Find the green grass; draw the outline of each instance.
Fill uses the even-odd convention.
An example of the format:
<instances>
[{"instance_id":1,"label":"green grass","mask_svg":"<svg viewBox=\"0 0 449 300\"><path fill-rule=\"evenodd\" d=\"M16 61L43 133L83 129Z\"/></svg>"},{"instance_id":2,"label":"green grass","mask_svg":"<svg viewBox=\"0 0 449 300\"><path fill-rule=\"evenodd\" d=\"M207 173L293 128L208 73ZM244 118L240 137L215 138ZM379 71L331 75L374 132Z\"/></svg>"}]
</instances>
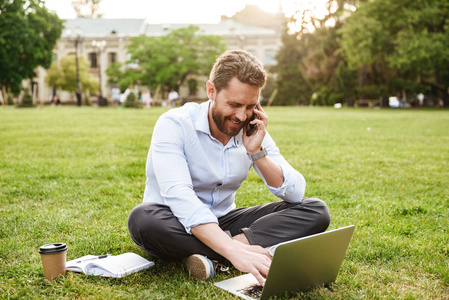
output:
<instances>
[{"instance_id":1,"label":"green grass","mask_svg":"<svg viewBox=\"0 0 449 300\"><path fill-rule=\"evenodd\" d=\"M213 281L200 282L192 279L180 263L165 263L149 256L137 248L130 239L127 230L127 217L132 208L141 202L145 178L145 164L153 127L158 117L165 109L160 108L139 110L110 108L103 109L70 107L19 109L1 107L0 115L0 298L70 298L229 299L236 298L212 285ZM322 198L329 206L332 216L331 229L355 223L356 229L344 262L332 291L322 288L296 296L300 299L449 299L449 125L449 112L445 110L385 110L294 107L265 109L269 115L269 130L287 160L307 178L306 196ZM50 242L65 242L68 246L67 258L72 259L88 254L135 252L155 262L155 267L121 279L98 278L69 273L63 278L50 282L44 280L38 247ZM276 200L252 171L237 194L238 206L251 205ZM220 280L240 273L234 269L230 275L221 274L213 280Z\"/></svg>"}]
</instances>

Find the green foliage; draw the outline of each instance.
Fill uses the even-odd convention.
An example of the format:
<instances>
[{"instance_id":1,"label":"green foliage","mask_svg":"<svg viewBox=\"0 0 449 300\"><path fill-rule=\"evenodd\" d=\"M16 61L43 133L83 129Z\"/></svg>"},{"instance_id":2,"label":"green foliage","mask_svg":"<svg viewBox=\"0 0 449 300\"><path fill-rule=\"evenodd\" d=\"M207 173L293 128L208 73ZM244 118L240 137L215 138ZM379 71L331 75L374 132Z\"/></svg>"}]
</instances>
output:
<instances>
[{"instance_id":1,"label":"green foliage","mask_svg":"<svg viewBox=\"0 0 449 300\"><path fill-rule=\"evenodd\" d=\"M123 107L128 108L141 108L143 107L141 101L138 100L134 92L130 92L127 96L123 104Z\"/></svg>"},{"instance_id":2,"label":"green foliage","mask_svg":"<svg viewBox=\"0 0 449 300\"><path fill-rule=\"evenodd\" d=\"M359 98L370 99L378 99L380 94L381 95L383 94L382 89L382 87L377 85L365 85L357 90L358 94L363 96Z\"/></svg>"},{"instance_id":3,"label":"green foliage","mask_svg":"<svg viewBox=\"0 0 449 300\"><path fill-rule=\"evenodd\" d=\"M23 79L30 79L35 77L35 68L38 66L49 67L53 56L53 49L62 32L63 26L63 21L58 18L56 14L48 12L42 1L38 0L17 0L13 1L1 0L0 7L0 87L16 89L19 87Z\"/></svg>"},{"instance_id":4,"label":"green foliage","mask_svg":"<svg viewBox=\"0 0 449 300\"><path fill-rule=\"evenodd\" d=\"M275 104L287 105L298 104L306 105L310 104L317 105L331 105L338 102L344 103L357 97L356 88L356 73L350 69L339 53L339 46L338 42L339 36L337 30L341 24L340 16L338 12L344 6L345 0L338 3L340 8L337 12L327 15L326 19L333 18L338 22L334 27L317 26L314 32L310 33L305 30L298 33L290 34L286 29L282 37L283 45L278 53L277 58L278 64L274 70L278 73L277 81L279 92Z\"/></svg>"},{"instance_id":5,"label":"green foliage","mask_svg":"<svg viewBox=\"0 0 449 300\"><path fill-rule=\"evenodd\" d=\"M124 92L129 86L133 86L135 83L140 82L140 78L142 77L142 73L140 71L131 69L124 69L123 65L119 62L115 62L110 65L106 70L106 74L108 75L108 82L111 84L117 84L121 91Z\"/></svg>"},{"instance_id":6,"label":"green foliage","mask_svg":"<svg viewBox=\"0 0 449 300\"><path fill-rule=\"evenodd\" d=\"M76 58L74 54L63 56L57 63L56 61L52 63L48 71L45 79L48 85L56 89L60 89L74 93L76 92L77 85L76 78ZM99 83L89 72L89 62L81 55L78 62L81 87L82 92L86 93L88 92L93 93L97 93Z\"/></svg>"},{"instance_id":7,"label":"green foliage","mask_svg":"<svg viewBox=\"0 0 449 300\"><path fill-rule=\"evenodd\" d=\"M317 91L313 94L310 101L310 105L328 106L332 105L336 103L341 103L345 102L346 98L342 90L335 89L331 87L323 85L319 87Z\"/></svg>"},{"instance_id":8,"label":"green foliage","mask_svg":"<svg viewBox=\"0 0 449 300\"><path fill-rule=\"evenodd\" d=\"M199 281L192 279L180 262L166 262L156 259L137 247L128 234L127 221L130 211L141 202L145 186L145 164L152 132L158 117L168 109L158 107L147 110L76 108L63 106L58 108L20 109L0 108L0 240L0 298L17 299L238 299L232 295L215 287L213 283L242 273L232 268L228 273L217 273L213 280ZM328 204L332 218L329 230L355 223L355 232L339 274L331 290L323 288L293 295L293 299L449 299L449 196L448 189L449 139L448 110L383 110L339 109L316 107L264 107L269 119L268 129L287 161L304 175L307 181L306 196L321 198ZM68 245L67 260L90 254L118 254L132 251L156 263L154 267L120 279L95 277L72 273L52 282L45 282L38 247L50 242L63 242ZM252 169L236 195L238 207L260 204L276 200Z\"/></svg>"},{"instance_id":9,"label":"green foliage","mask_svg":"<svg viewBox=\"0 0 449 300\"><path fill-rule=\"evenodd\" d=\"M294 34L288 34L286 29L282 39L283 45L277 56L278 65L275 69L278 75L277 80L279 91L275 104L304 104L331 105L336 102L348 103L357 98L374 99L395 95L404 90L410 95L426 92L436 94L444 101L445 106L449 106L449 95L447 91L449 83L449 1L444 0L430 0L414 1L410 0L342 1L328 1L328 5L333 8L322 18L313 17L309 24L315 28L312 32L305 27L307 22L303 22L300 30ZM334 20L334 26L324 26L328 20ZM346 10L348 6L358 7L353 11ZM300 18L309 12L305 11L295 17Z\"/></svg>"},{"instance_id":10,"label":"green foliage","mask_svg":"<svg viewBox=\"0 0 449 300\"><path fill-rule=\"evenodd\" d=\"M273 104L281 105L308 104L313 91L312 88L299 68L301 63L304 58L304 50L299 44L295 35L289 35L286 30L282 36L282 45L276 56L277 64L272 70L277 73L277 81L278 93Z\"/></svg>"},{"instance_id":11,"label":"green foliage","mask_svg":"<svg viewBox=\"0 0 449 300\"><path fill-rule=\"evenodd\" d=\"M350 17L345 25L339 31L342 37L340 43L344 55L348 62L349 67L356 70L366 64L370 65L376 63L383 63L385 59L386 46L391 42L389 38L388 33L383 30L382 21L371 18L358 11L357 13Z\"/></svg>"},{"instance_id":12,"label":"green foliage","mask_svg":"<svg viewBox=\"0 0 449 300\"><path fill-rule=\"evenodd\" d=\"M418 81L438 89L439 97L443 99L445 106L449 106L449 96L447 92L449 85L449 72L447 68L449 61L449 2L442 0L425 0L421 1L399 0L375 0L361 4L360 8L350 16L339 32L343 36L340 42L342 49L342 53L352 68L356 69L366 65L381 68L377 74L384 78L383 82L386 87L387 82L400 76L405 79Z\"/></svg>"},{"instance_id":13,"label":"green foliage","mask_svg":"<svg viewBox=\"0 0 449 300\"><path fill-rule=\"evenodd\" d=\"M198 27L194 26L172 30L168 35L155 38L144 36L134 37L130 39L130 43L128 50L131 55L131 60L139 62L140 69L137 71L140 75L138 79L142 85L150 86L154 88L159 85L168 89L173 88L178 91L180 85L182 85L189 75L208 75L216 57L224 51L224 44L221 37L204 35L200 32Z\"/></svg>"}]
</instances>

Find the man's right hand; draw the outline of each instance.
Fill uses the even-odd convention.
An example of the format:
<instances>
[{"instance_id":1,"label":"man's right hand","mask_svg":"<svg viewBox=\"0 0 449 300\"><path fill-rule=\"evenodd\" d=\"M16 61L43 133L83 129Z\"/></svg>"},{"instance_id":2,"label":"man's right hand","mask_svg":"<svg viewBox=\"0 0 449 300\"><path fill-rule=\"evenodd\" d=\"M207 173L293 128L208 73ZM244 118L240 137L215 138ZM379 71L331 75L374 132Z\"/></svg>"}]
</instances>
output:
<instances>
[{"instance_id":1,"label":"man's right hand","mask_svg":"<svg viewBox=\"0 0 449 300\"><path fill-rule=\"evenodd\" d=\"M247 272L253 274L260 284L264 285L265 281L271 262L271 257L267 249L262 248L261 246L249 245L233 239L228 236L216 223L206 223L191 228L192 234L205 244L216 252L224 257L232 263L234 267L243 272Z\"/></svg>"},{"instance_id":2,"label":"man's right hand","mask_svg":"<svg viewBox=\"0 0 449 300\"><path fill-rule=\"evenodd\" d=\"M226 258L238 269L243 272L247 272L253 274L260 284L263 286L271 264L271 255L269 255L268 250L260 246L252 245L246 245L237 241L233 240L234 245L235 243L234 249Z\"/></svg>"}]
</instances>

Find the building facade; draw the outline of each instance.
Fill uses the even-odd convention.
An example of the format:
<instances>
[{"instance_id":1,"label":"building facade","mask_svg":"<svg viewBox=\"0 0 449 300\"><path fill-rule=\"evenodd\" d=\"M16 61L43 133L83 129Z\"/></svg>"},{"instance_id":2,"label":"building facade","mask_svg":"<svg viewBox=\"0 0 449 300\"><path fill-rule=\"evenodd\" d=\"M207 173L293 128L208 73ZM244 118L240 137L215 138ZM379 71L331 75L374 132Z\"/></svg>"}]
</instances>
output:
<instances>
[{"instance_id":1,"label":"building facade","mask_svg":"<svg viewBox=\"0 0 449 300\"><path fill-rule=\"evenodd\" d=\"M65 21L65 29L54 50L56 61L65 55L78 53L79 56L84 56L90 64L90 73L100 81L101 95L107 99L111 98L111 87L108 83L108 79L105 71L112 63L117 62L124 64L128 63L130 57L127 51L127 46L131 37L142 35L156 37L164 35L175 29L186 27L192 24L148 24L145 19L100 19L78 18ZM249 51L267 66L275 65L275 56L281 44L280 32L274 28L266 28L244 23L231 18L227 18L216 24L197 24L203 34L222 36L228 49L241 49ZM34 89L34 96L37 101L49 102L55 93L45 82L46 70L39 68L38 75L33 84L38 87ZM76 95L62 91L58 91L58 96L62 102L74 101ZM206 98L205 89L198 88L196 98ZM179 92L181 98L189 93L187 86L182 86ZM206 83L207 78L199 79L199 88L202 80ZM91 99L95 100L96 95Z\"/></svg>"}]
</instances>

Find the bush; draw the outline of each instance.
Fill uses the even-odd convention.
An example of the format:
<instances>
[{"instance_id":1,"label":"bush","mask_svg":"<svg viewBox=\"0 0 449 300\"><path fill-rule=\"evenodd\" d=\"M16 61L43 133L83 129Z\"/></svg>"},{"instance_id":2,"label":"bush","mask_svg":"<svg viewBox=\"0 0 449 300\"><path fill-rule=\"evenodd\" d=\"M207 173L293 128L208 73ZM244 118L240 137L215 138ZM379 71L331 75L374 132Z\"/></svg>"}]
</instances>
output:
<instances>
[{"instance_id":1,"label":"bush","mask_svg":"<svg viewBox=\"0 0 449 300\"><path fill-rule=\"evenodd\" d=\"M141 108L143 107L141 102L137 99L136 95L132 92L130 93L129 93L123 104L124 107L127 108Z\"/></svg>"},{"instance_id":2,"label":"bush","mask_svg":"<svg viewBox=\"0 0 449 300\"><path fill-rule=\"evenodd\" d=\"M23 96L21 101L18 107L35 107L32 96L29 92L30 91L26 90L24 96Z\"/></svg>"},{"instance_id":3,"label":"bush","mask_svg":"<svg viewBox=\"0 0 449 300\"><path fill-rule=\"evenodd\" d=\"M336 103L344 103L345 101L344 96L342 92L334 88L330 87L322 86L318 91L313 94L312 95L310 102L311 105L326 106L331 106L335 104Z\"/></svg>"}]
</instances>

